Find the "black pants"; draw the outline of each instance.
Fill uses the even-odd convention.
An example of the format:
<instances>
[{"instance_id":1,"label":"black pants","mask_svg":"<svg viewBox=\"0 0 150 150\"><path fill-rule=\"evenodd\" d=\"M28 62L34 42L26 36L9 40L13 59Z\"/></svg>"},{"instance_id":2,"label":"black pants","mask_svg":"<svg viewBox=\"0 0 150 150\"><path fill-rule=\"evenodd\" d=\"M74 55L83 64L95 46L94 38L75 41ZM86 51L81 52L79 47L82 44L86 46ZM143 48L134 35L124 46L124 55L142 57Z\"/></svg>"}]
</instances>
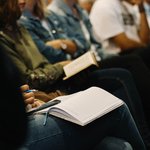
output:
<instances>
[{"instance_id":1,"label":"black pants","mask_svg":"<svg viewBox=\"0 0 150 150\"><path fill-rule=\"evenodd\" d=\"M147 48L142 48L136 49L132 51L128 51L127 53L121 53L120 56L116 56L108 59L102 60L100 63L100 68L102 69L116 67L120 68L124 68L128 70L132 73L133 77L135 83L141 98L143 105L145 109L146 114L149 114L150 110L150 57L150 52L149 47L145 47ZM149 117L149 115L146 116ZM150 118L147 119L150 120Z\"/></svg>"}]
</instances>

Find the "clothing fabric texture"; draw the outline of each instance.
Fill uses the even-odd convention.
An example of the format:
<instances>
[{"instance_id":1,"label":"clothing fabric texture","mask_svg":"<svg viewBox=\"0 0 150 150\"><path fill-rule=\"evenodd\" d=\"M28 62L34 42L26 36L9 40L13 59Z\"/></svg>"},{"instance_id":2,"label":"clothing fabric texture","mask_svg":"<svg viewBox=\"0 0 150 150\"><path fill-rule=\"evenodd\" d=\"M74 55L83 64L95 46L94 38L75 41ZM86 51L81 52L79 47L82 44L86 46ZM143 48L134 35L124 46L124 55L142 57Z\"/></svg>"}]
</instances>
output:
<instances>
[{"instance_id":1,"label":"clothing fabric texture","mask_svg":"<svg viewBox=\"0 0 150 150\"><path fill-rule=\"evenodd\" d=\"M103 139L100 143L94 150L133 150L132 146L127 142L121 139L116 138L112 137L107 137Z\"/></svg>"},{"instance_id":2,"label":"clothing fabric texture","mask_svg":"<svg viewBox=\"0 0 150 150\"><path fill-rule=\"evenodd\" d=\"M136 15L132 5L131 6L128 2L117 0L97 0L93 5L90 15L90 19L93 26L93 31L94 29L95 36L97 39L97 41L101 42L106 53L112 53L116 54L120 52L121 50L115 43L111 41L111 37L112 37L121 33L125 33L129 38L134 40L138 42L140 41L138 33L139 23Z\"/></svg>"},{"instance_id":3,"label":"clothing fabric texture","mask_svg":"<svg viewBox=\"0 0 150 150\"><path fill-rule=\"evenodd\" d=\"M78 31L76 35L78 38L79 39L72 37L74 36L68 36L66 33L70 32L68 27L67 29L65 24L63 24L63 18L60 17L51 11L46 13L45 18L45 20L47 23L49 30L48 30L42 25L41 20L34 16L27 10L25 10L22 15L20 19L19 18L19 23L23 25L29 32L32 38L36 44L39 50L49 61L49 62L54 63L68 59L72 57L75 58L79 56L85 52L85 47L83 47L82 43L85 43L84 39L82 39L82 36L78 35ZM74 41L75 43L78 51L71 55L62 50L54 48L45 44L46 42L58 39L68 39Z\"/></svg>"},{"instance_id":4,"label":"clothing fabric texture","mask_svg":"<svg viewBox=\"0 0 150 150\"><path fill-rule=\"evenodd\" d=\"M11 123L11 127L9 123L7 127L7 125L3 118L0 119L4 120L1 122L5 124L4 125L2 131L5 129L6 129L3 136L3 132L1 132L1 136L2 136L0 144L1 148L6 150L15 149L21 145L25 136L26 126L27 121L25 116L25 111L21 94L18 88L19 87L21 83L19 81L18 71L14 71L18 69L16 69L13 64L8 57L4 57L6 56L1 52L6 49L1 48L0 57L2 57L0 61L1 61L1 68L3 68L3 71L4 77L1 73L1 76L3 80L6 78L4 86L3 83L4 83L2 80L1 85L3 85L3 90L6 90L11 92L11 98L9 97L10 95L9 93L8 98L9 98L7 102L9 101L9 105L4 103L6 102L4 101L0 102L5 105L7 105L7 108L9 108L3 115L5 119L8 119L7 116L10 113L14 112L13 116L13 120L14 124ZM102 144L103 145L99 144L99 147L102 146L104 147L106 145L111 141L111 143L118 144L124 148L126 148L129 150L130 150L130 144L126 145L125 145L127 142L123 140L115 138L108 139L108 143L107 141L107 137L103 142ZM41 120L41 122L43 118L38 117L41 119L32 120L31 123L29 120L29 124L38 123L34 125L35 128L30 130L39 131L41 128L41 135L39 134L38 138L40 141L40 136L43 135L44 132L42 132L43 130L46 131L47 129L47 127L45 128L40 126L40 128L39 127L38 125L41 124L36 120ZM54 133L58 127L59 126L51 126L51 124L49 129L51 129L50 133L47 132L50 136L53 130ZM41 147L36 147L37 150L39 149L40 150L40 148L45 149L45 145L44 143L35 141L37 142L36 143L40 144L40 146ZM14 135L14 134L17 135L17 139L11 136L11 134ZM20 148L17 150L29 150L26 148ZM12 104L9 100L10 99L12 99L13 98ZM28 130L29 129L34 126L31 126L28 126ZM8 95L5 95L5 101ZM58 141L59 135L57 139L56 137L56 142ZM50 145L52 146L52 149L54 149L54 145ZM3 99L3 95L1 92L1 96ZM11 110L15 108L15 112ZM14 103L15 99L17 101ZM49 139L50 138L45 137L45 138ZM7 134L7 130L8 132L8 137ZM32 145L34 148L33 144L32 142ZM34 133L33 138L35 135ZM9 82L8 83L8 84L5 83ZM141 140L140 137L139 140ZM105 149L108 150L108 148ZM123 109L122 112L123 114ZM14 121L15 118L15 123ZM54 129L52 128L55 127ZM51 140L50 143L48 145L51 143ZM43 144L42 146L41 143ZM142 142L141 145L142 147ZM9 88L8 86L9 84ZM19 113L19 117L18 115ZM6 135L6 139L5 137ZM19 136L19 140L18 138Z\"/></svg>"},{"instance_id":5,"label":"clothing fabric texture","mask_svg":"<svg viewBox=\"0 0 150 150\"><path fill-rule=\"evenodd\" d=\"M149 55L149 48L145 48L144 52L141 50L134 51L135 53L135 55L130 55L124 56L127 54L123 54L120 56L112 56L108 58L104 57L101 54L105 53L101 50L100 56L102 60L100 62L100 68L103 69L107 68L116 67L124 68L128 70L132 73L135 83L138 89L138 91L141 97L142 101L145 101L149 96L150 98L149 92L149 88L150 82L149 78L150 74L149 67L150 69ZM76 18L71 11L71 10L64 1L55 0L49 5L49 9L53 11L59 15L64 17L64 23L69 26L67 28L72 27L72 31L74 31L76 27L77 28L81 29L81 27L79 23L79 19ZM87 27L87 29L89 32L91 41L89 42L93 43L93 41L96 41L92 31L93 31L92 28L91 23L88 27L90 21L88 16L81 12L82 9L76 4L75 3L75 8L77 8L79 14ZM80 32L80 36L82 36L82 31L77 30L75 31ZM143 70L145 73L144 77L143 75ZM148 90L143 90L141 89L146 89ZM99 3L99 0L95 1L97 2L98 1ZM115 0L114 4L117 1ZM88 42L89 41L85 42L88 43ZM111 0L110 3L112 2ZM72 35L73 37L73 32ZM142 80L141 78L142 76Z\"/></svg>"},{"instance_id":6,"label":"clothing fabric texture","mask_svg":"<svg viewBox=\"0 0 150 150\"><path fill-rule=\"evenodd\" d=\"M31 88L36 88L40 90L49 91L53 91L60 90L68 94L82 90L92 86L96 86L104 88L113 94L114 94L124 100L128 105L134 117L142 135L148 132L143 131L143 125L145 125L144 117L142 108L140 103L140 99L133 81L132 77L129 72L122 69L110 69L96 70L91 72L87 72L82 74L79 74L73 78L69 79L65 81L62 80L63 74L62 66L49 64L47 60L42 56L31 39L29 45L24 45L17 46L18 44L9 37L3 33L1 33L1 39L0 37L1 45L6 49L7 53L12 59L18 68L21 73L23 84L27 82ZM24 37L28 37L29 34L24 27L19 27L20 31ZM32 74L36 74L34 79ZM27 62L30 62L31 68ZM36 58L42 58L40 59L34 59ZM36 66L33 64L38 64ZM28 60L32 59L32 61Z\"/></svg>"},{"instance_id":7,"label":"clothing fabric texture","mask_svg":"<svg viewBox=\"0 0 150 150\"><path fill-rule=\"evenodd\" d=\"M149 49L150 49L149 45L146 47L137 48L129 49L126 51L119 53L119 51L116 51L112 45L114 45L110 39L112 37L116 35L124 32L128 37L138 42L139 40L138 33L139 20L138 22L137 16L134 9L133 8L130 4L126 2L122 2L119 0L112 0L108 1L98 0L94 3L90 16L90 18L95 32L99 38L99 42L102 41L102 43L106 41L108 42L106 42L111 50L111 51L115 51L115 53L117 53L121 56L126 56L124 57L115 57L111 59L105 60L101 63L108 65L101 65L105 68L106 67L113 67L117 66L122 67L129 70L133 75L134 76L136 85L144 103L146 103L144 102L146 98L144 95L148 95L146 96L149 97L149 90L144 90L140 89L147 84L147 89L148 89L149 85L149 77L150 73L149 72L150 68L150 64L149 57L150 56ZM147 71L146 80L144 75L142 78L142 83L143 82L147 83L145 84L140 84L138 83L141 79L137 79L138 74L142 74L143 69L142 68ZM141 62L139 68L136 68L136 65L138 65L138 59ZM133 68L129 67L129 65L128 61L132 64ZM138 58L137 58L137 62L135 59L135 57L140 57ZM97 16L99 19L95 20ZM104 28L104 24L106 24L105 29ZM148 105L148 102L146 105L144 104L145 106ZM108 18L109 19L104 19L104 18ZM125 59L125 58L129 60L125 60ZM106 50L104 51L107 51L107 47ZM121 61L124 60L125 62ZM136 62L135 61L135 65L134 62L135 60ZM115 47L116 49L116 44ZM136 71L136 76L135 74Z\"/></svg>"},{"instance_id":8,"label":"clothing fabric texture","mask_svg":"<svg viewBox=\"0 0 150 150\"><path fill-rule=\"evenodd\" d=\"M19 50L17 45L14 44L13 41L9 40L11 39L3 33L1 33L0 39L1 43L1 47L2 45L5 49L7 53L11 58L12 60L16 60L14 62L20 71L22 70L20 64L23 64L23 66L26 66L27 68L26 70L28 70L28 68L26 64L22 58L22 53L20 53L16 50ZM58 88L58 87L67 91L71 93L71 92L79 90L79 86L78 89L75 89L76 85L75 87L70 85L70 84L69 80L68 83L59 84L55 85L51 83L51 85L55 86L57 90ZM23 54L27 56L26 58L29 58L27 54L27 52L31 54L32 54L32 49L29 52L28 49L22 47L22 51L23 49L25 53ZM36 135L33 133L30 135L38 137L38 135L41 136L45 136L45 134L38 134L37 136L37 130L39 131L43 131L41 130L39 130L39 125L38 127L36 131L35 130ZM38 51L39 50L35 49L34 52L35 52L34 55L31 55L34 57L40 55L41 55ZM44 60L44 56L43 58L44 64L49 64L53 69L53 66ZM93 76L94 80L95 78L95 82L97 83L98 86L98 82L94 76L94 74L92 74L91 81ZM37 122L34 124L34 119L29 122L30 124L33 120L33 125L37 125L38 125ZM25 29L24 28L20 28L20 32L25 31ZM21 35L24 35L26 38L26 34L29 32L22 32L25 33ZM121 87L117 86L115 87L117 88L113 90L116 91L118 90L116 89ZM88 87L90 84L91 83L85 82L87 85ZM30 46L35 48L37 48L31 44L31 45L28 43ZM99 76L99 73L95 73L95 75ZM40 63L40 59L37 59L36 61L38 60ZM47 140L42 141L45 143ZM86 88L86 86L82 87L82 88ZM93 84L95 84L94 81L93 79ZM48 130L49 129L43 128L44 129ZM81 89L81 84L80 83L80 87ZM39 123L42 123L40 120ZM32 71L35 69L31 69ZM44 146L40 144L42 143L39 144L42 146ZM42 70L42 68L39 69ZM49 126L47 127L52 127L50 126ZM53 129L52 132L54 132ZM31 39L30 42L32 41ZM18 63L19 61L20 63ZM19 64L19 66L17 65ZM48 133L47 131L46 133ZM37 51L37 54L36 52ZM34 58L33 59L34 61ZM39 74L40 76L40 73ZM124 73L123 74L124 76ZM115 75L116 77L116 74ZM50 84L49 85L50 87ZM57 144L58 146L58 143ZM44 145L45 147L45 144Z\"/></svg>"},{"instance_id":9,"label":"clothing fabric texture","mask_svg":"<svg viewBox=\"0 0 150 150\"><path fill-rule=\"evenodd\" d=\"M51 116L47 117L47 122L45 126L43 126L43 123L45 116L36 114L29 117L29 125L28 138L25 143L25 146L29 148L31 150L37 149L38 150L42 149L47 150L51 149L60 150L89 150L93 149L94 150L96 145L98 145L101 141L101 140L107 136L114 136L121 139L125 139L127 141L132 145L133 149L140 150L144 150L144 144L140 141L142 141L136 127L132 117L129 112L128 108L124 105L101 118L100 118L86 126L82 127L77 125L58 118ZM130 135L128 134L131 133Z\"/></svg>"},{"instance_id":10,"label":"clothing fabric texture","mask_svg":"<svg viewBox=\"0 0 150 150\"><path fill-rule=\"evenodd\" d=\"M20 26L19 29L21 33L23 39L22 39L18 42L15 41L15 39L10 37L3 33L1 33L1 40L6 44L2 46L5 46L8 51L8 54L13 56L12 58L16 65L19 69L20 73L22 77L22 81L23 83L27 83L29 84L31 88L41 88L45 87L46 84L51 84L55 82L62 76L63 76L63 67L59 64L55 64L53 65L47 62L49 61L42 55L41 55L33 41L30 35L26 29L22 26ZM9 44L10 45L16 50L12 51L13 50L9 48ZM16 35L19 39L19 34L16 33Z\"/></svg>"},{"instance_id":11,"label":"clothing fabric texture","mask_svg":"<svg viewBox=\"0 0 150 150\"><path fill-rule=\"evenodd\" d=\"M41 20L34 16L27 10L25 10L22 15L19 22L25 26L23 27L26 27L30 33L31 36L39 50L51 63L56 63L54 62L62 61L67 59L66 55L63 50L53 48L52 46L49 46L45 44L47 41L51 41L57 38L58 38L58 34L59 36L59 38L67 38L63 36L62 31L61 29L54 20L55 20L55 16L53 14L53 20L53 24L49 24L48 21L49 20L47 16L45 18L46 22L47 21L50 31L49 31L44 27L43 26L41 22L43 20ZM55 24L57 25L57 27L57 28L52 25Z\"/></svg>"},{"instance_id":12,"label":"clothing fabric texture","mask_svg":"<svg viewBox=\"0 0 150 150\"><path fill-rule=\"evenodd\" d=\"M79 19L76 15L75 17L72 12L64 2L65 1L53 0L49 6L48 5L48 10L49 10L53 12L59 16L58 18L58 22L60 22L60 24L65 24L66 28L68 29L70 29L65 31L65 34L67 34L69 38L73 38L78 39L83 46L84 52L91 49L94 46L96 51L102 59L111 56L111 54L107 54L107 56L103 51L103 47L102 49L101 44L96 41L93 32L92 25L89 19L87 12L82 9L81 8L79 5L75 4L74 6L78 11L80 15L80 17ZM82 20L89 33L89 39L86 39L80 23L80 18L82 18ZM62 18L60 21L59 18ZM77 32L72 32L75 31Z\"/></svg>"},{"instance_id":13,"label":"clothing fabric texture","mask_svg":"<svg viewBox=\"0 0 150 150\"><path fill-rule=\"evenodd\" d=\"M103 69L115 67L120 68L124 68L130 71L131 72L137 88L141 98L142 102L142 103L144 106L144 112L146 112L148 120L150 120L149 117L149 108L147 108L149 105L149 101L150 97L149 92L150 81L149 77L150 77L149 65L149 61L148 55L149 57L149 52L148 47L145 53L141 52L141 50L137 50L139 51L137 52L142 54L130 55L130 54L125 56L125 55L122 54L121 56L115 56L116 54L107 55L107 53L105 56L105 49L100 48L100 53L99 53L102 60L100 62L100 68ZM67 4L63 1L60 2L59 0L53 0L53 2L49 5L49 9L53 11L62 17L64 17L64 23L68 24L69 25L67 26L72 28L72 30L73 32L75 28L81 29L80 23L79 22L79 18L76 18ZM89 31L91 43L96 40L93 34L93 31L91 23L89 27L87 21L90 22L89 18L88 16L80 12L78 8L80 8L80 10L83 10L76 4L74 4L74 9L75 7L78 12L80 17L80 19L84 20L85 25L87 26L87 29ZM75 30L78 32L81 32L80 36L84 35L82 34L83 32L79 30ZM133 106L136 105L136 101ZM145 72L143 75L143 71ZM139 104L139 108L141 107ZM89 41L86 42L89 43Z\"/></svg>"}]
</instances>

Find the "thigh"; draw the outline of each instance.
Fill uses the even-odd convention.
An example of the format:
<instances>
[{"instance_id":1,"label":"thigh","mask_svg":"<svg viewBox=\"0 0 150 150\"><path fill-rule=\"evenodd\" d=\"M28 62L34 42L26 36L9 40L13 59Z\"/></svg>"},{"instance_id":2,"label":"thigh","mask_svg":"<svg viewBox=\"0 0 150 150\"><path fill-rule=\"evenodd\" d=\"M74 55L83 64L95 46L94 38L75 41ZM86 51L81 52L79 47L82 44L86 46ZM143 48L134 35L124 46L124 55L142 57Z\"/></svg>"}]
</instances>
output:
<instances>
[{"instance_id":1,"label":"thigh","mask_svg":"<svg viewBox=\"0 0 150 150\"><path fill-rule=\"evenodd\" d=\"M101 87L108 91L114 95L121 99L126 103L130 110L130 111L134 118L140 130L140 132L145 133L143 129L143 125L147 126L144 111L142 105L141 99L136 87L132 76L130 72L124 69L116 68L111 68L113 69L108 69L98 70L92 73L91 72L90 82L91 86L96 86Z\"/></svg>"},{"instance_id":2,"label":"thigh","mask_svg":"<svg viewBox=\"0 0 150 150\"><path fill-rule=\"evenodd\" d=\"M145 64L145 66L146 64L149 69L150 67L150 58L149 60L150 54L150 46L148 45L149 46L139 48L135 48L130 51L130 53L120 54L123 55L127 55L125 56L133 55L138 56L142 59Z\"/></svg>"},{"instance_id":3,"label":"thigh","mask_svg":"<svg viewBox=\"0 0 150 150\"><path fill-rule=\"evenodd\" d=\"M87 125L83 127L64 120L54 117L50 116L47 118L47 122L45 126L43 124L45 117L44 115L37 115L31 116L30 120L29 121L29 129L27 139L25 144L30 150L41 149L47 150L51 149L60 150L90 150L94 148L101 140L107 136L113 136L113 135L117 137L122 138L130 142L135 147L137 146L142 147L138 132L130 114L126 106L124 105L119 108L111 112ZM121 130L124 129L123 131ZM123 132L126 131L128 132Z\"/></svg>"},{"instance_id":4,"label":"thigh","mask_svg":"<svg viewBox=\"0 0 150 150\"><path fill-rule=\"evenodd\" d=\"M94 150L133 150L132 146L126 141L122 139L114 137L107 137L105 138L98 144Z\"/></svg>"},{"instance_id":5,"label":"thigh","mask_svg":"<svg viewBox=\"0 0 150 150\"><path fill-rule=\"evenodd\" d=\"M45 126L43 125L45 117L45 115L38 115L30 116L29 121L28 128L29 126L28 134L25 146L27 146L30 150L39 149L50 150L48 149L65 150L90 150L94 148L98 142L99 143L105 136L110 135L112 135L114 131L119 124L119 123L122 118L122 110L119 108L106 115L105 116L100 118L86 126L83 127L64 120L54 117L50 116L47 118L47 122ZM127 137L123 135L122 135L122 137Z\"/></svg>"},{"instance_id":6,"label":"thigh","mask_svg":"<svg viewBox=\"0 0 150 150\"><path fill-rule=\"evenodd\" d=\"M101 61L101 68L103 69L115 67L118 68L122 68L126 69L131 72L133 78L138 91L140 96L142 100L142 103L147 111L149 109L149 105L150 93L149 89L150 85L150 71L148 67L145 64L140 57L133 55L135 56L132 55L128 56L118 56Z\"/></svg>"}]
</instances>

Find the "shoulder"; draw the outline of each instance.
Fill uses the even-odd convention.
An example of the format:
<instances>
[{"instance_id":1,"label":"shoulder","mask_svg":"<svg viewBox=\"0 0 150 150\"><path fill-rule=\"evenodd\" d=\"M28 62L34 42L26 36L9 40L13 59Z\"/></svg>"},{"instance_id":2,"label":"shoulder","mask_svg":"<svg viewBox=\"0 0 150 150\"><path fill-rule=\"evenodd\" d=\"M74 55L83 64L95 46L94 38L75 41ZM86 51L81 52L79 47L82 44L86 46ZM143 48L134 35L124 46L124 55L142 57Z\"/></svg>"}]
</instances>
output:
<instances>
[{"instance_id":1,"label":"shoulder","mask_svg":"<svg viewBox=\"0 0 150 150\"><path fill-rule=\"evenodd\" d=\"M99 12L102 11L106 10L104 11L110 11L118 8L115 7L118 7L119 1L120 0L96 0L94 4L93 5L92 10L99 10Z\"/></svg>"},{"instance_id":2,"label":"shoulder","mask_svg":"<svg viewBox=\"0 0 150 150\"><path fill-rule=\"evenodd\" d=\"M99 17L99 19L103 20L104 21L105 21L112 18L117 17L118 17L119 14L120 16L120 4L118 0L97 0L94 4L91 10L90 16L90 20L91 19Z\"/></svg>"},{"instance_id":3,"label":"shoulder","mask_svg":"<svg viewBox=\"0 0 150 150\"><path fill-rule=\"evenodd\" d=\"M32 19L27 17L27 16L22 15L18 21L19 24L22 25L28 29L33 28L34 30L34 24L36 23L35 20Z\"/></svg>"},{"instance_id":4,"label":"shoulder","mask_svg":"<svg viewBox=\"0 0 150 150\"><path fill-rule=\"evenodd\" d=\"M8 46L6 47L10 46L13 46L15 44L13 40L11 38L1 31L0 32L0 45L2 45L4 47Z\"/></svg>"}]
</instances>

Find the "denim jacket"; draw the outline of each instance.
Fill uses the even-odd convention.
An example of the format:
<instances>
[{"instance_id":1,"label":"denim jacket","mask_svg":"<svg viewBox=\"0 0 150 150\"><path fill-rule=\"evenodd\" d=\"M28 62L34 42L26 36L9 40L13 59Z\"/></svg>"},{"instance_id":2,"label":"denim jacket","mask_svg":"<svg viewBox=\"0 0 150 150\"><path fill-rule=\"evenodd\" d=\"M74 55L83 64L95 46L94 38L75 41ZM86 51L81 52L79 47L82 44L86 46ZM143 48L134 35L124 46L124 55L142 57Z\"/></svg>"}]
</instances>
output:
<instances>
[{"instance_id":1,"label":"denim jacket","mask_svg":"<svg viewBox=\"0 0 150 150\"><path fill-rule=\"evenodd\" d=\"M67 59L69 54L68 54L63 51L52 48L54 47L48 46L44 43L51 40L60 39L60 38L64 39L68 39L71 40L75 42L77 47L77 52L71 57L74 58L75 58L79 56L85 52L85 51L84 47L82 43L86 43L85 42L84 38L77 33L78 34L75 34L77 38L74 37L74 36L66 34L71 30L73 29L68 28L64 22L63 18L62 18L55 13L51 11L47 12L46 17L47 20L49 24L49 28L51 29L51 34L42 26L40 20L33 16L28 10L24 11L22 16L20 20L18 21L22 24L28 29L40 52L52 63L59 62L57 61L62 61Z\"/></svg>"},{"instance_id":2,"label":"denim jacket","mask_svg":"<svg viewBox=\"0 0 150 150\"><path fill-rule=\"evenodd\" d=\"M83 36L80 32L76 32L76 29L75 31L74 29L75 32L72 32L72 27L68 26L66 23L66 18L63 17L59 15L54 12L49 10L47 15L47 19L51 26L53 26L57 32L57 34L54 34L58 36L55 36L55 40L56 39L62 38L71 40L76 44L77 48L77 50L72 57L73 58L75 58L81 55L85 52L87 48L85 48L84 44L82 44L86 42L84 37Z\"/></svg>"},{"instance_id":3,"label":"denim jacket","mask_svg":"<svg viewBox=\"0 0 150 150\"><path fill-rule=\"evenodd\" d=\"M36 44L40 52L48 59L50 63L53 63L65 60L67 59L67 56L65 52L61 50L56 49L50 46L47 46L45 43L45 42L56 39L58 38L58 34L56 33L60 32L61 34L61 30L59 27L56 31L55 26L52 25L54 24L49 24L49 26L51 30L51 34L43 27L39 19L33 16L29 11L25 10L22 15L19 21L19 23L23 25L29 32L30 33L32 38ZM59 38L65 38L64 35L59 34Z\"/></svg>"},{"instance_id":4,"label":"denim jacket","mask_svg":"<svg viewBox=\"0 0 150 150\"><path fill-rule=\"evenodd\" d=\"M48 9L58 14L59 15L63 18L64 18L64 24L65 24L69 27L67 28L71 27L71 30L68 30L68 35L73 36L78 39L78 40L82 39L82 41L80 41L84 47L84 49L89 50L90 48L91 43L95 45L96 47L96 49L100 57L103 58L108 57L103 53L103 49L101 48L101 44L97 42L93 34L92 26L88 15L79 5L75 4L74 7L76 8L80 15L80 17L84 23L89 33L90 37L90 41L88 41L86 40L83 32L81 28L80 21L80 19L74 16L71 10L68 6L64 1L65 0L53 0L51 4L49 5ZM76 36L75 37L74 31L80 33L80 39Z\"/></svg>"}]
</instances>

